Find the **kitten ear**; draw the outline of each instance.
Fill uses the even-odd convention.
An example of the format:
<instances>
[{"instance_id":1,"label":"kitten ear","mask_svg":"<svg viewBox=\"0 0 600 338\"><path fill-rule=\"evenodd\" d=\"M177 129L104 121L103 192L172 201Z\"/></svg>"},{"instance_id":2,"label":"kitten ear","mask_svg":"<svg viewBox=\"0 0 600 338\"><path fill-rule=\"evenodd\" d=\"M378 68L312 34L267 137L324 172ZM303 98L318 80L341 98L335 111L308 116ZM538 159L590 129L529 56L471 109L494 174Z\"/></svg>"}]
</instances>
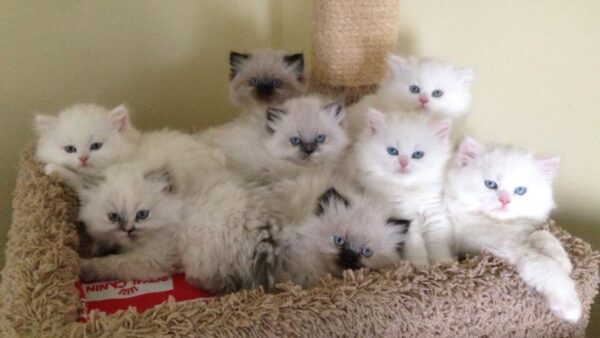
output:
<instances>
[{"instance_id":1,"label":"kitten ear","mask_svg":"<svg viewBox=\"0 0 600 338\"><path fill-rule=\"evenodd\" d=\"M296 53L294 54L285 55L284 57L284 61L288 67L292 68L293 71L296 77L299 81L303 81L304 63L304 58L302 53Z\"/></svg>"},{"instance_id":2,"label":"kitten ear","mask_svg":"<svg viewBox=\"0 0 600 338\"><path fill-rule=\"evenodd\" d=\"M434 122L430 124L430 127L438 141L446 141L448 138L451 130L452 124L452 120L450 119L442 119L444 120L439 120Z\"/></svg>"},{"instance_id":3,"label":"kitten ear","mask_svg":"<svg viewBox=\"0 0 600 338\"><path fill-rule=\"evenodd\" d=\"M466 136L464 140L460 144L458 152L458 159L461 166L467 166L485 150L485 146L481 144L474 139L468 136Z\"/></svg>"},{"instance_id":4,"label":"kitten ear","mask_svg":"<svg viewBox=\"0 0 600 338\"><path fill-rule=\"evenodd\" d=\"M400 233L405 234L407 233L411 222L410 220L403 219L389 218L387 221L388 224L395 226L399 228Z\"/></svg>"},{"instance_id":5,"label":"kitten ear","mask_svg":"<svg viewBox=\"0 0 600 338\"><path fill-rule=\"evenodd\" d=\"M240 53L233 51L231 51L229 55L230 73L230 80L233 79L238 72L241 66L244 62L246 60L250 57L250 54L246 54Z\"/></svg>"},{"instance_id":6,"label":"kitten ear","mask_svg":"<svg viewBox=\"0 0 600 338\"><path fill-rule=\"evenodd\" d=\"M277 126L281 119L283 115L287 114L284 110L275 108L267 108L266 113L267 124L267 128L272 132L276 131Z\"/></svg>"},{"instance_id":7,"label":"kitten ear","mask_svg":"<svg viewBox=\"0 0 600 338\"><path fill-rule=\"evenodd\" d=\"M467 86L471 83L474 78L474 70L470 68L459 68L455 70L459 78L459 81L465 86Z\"/></svg>"},{"instance_id":8,"label":"kitten ear","mask_svg":"<svg viewBox=\"0 0 600 338\"><path fill-rule=\"evenodd\" d=\"M41 115L41 114L35 116L35 128L37 132L38 136L46 135L55 127L57 120L57 118L53 116L45 115Z\"/></svg>"},{"instance_id":9,"label":"kitten ear","mask_svg":"<svg viewBox=\"0 0 600 338\"><path fill-rule=\"evenodd\" d=\"M161 168L144 173L144 179L153 182L155 182L161 185L161 191L168 193L174 191L174 185L173 178L170 171L167 167L161 167Z\"/></svg>"},{"instance_id":10,"label":"kitten ear","mask_svg":"<svg viewBox=\"0 0 600 338\"><path fill-rule=\"evenodd\" d=\"M326 206L329 206L336 202L343 203L347 208L349 205L349 201L339 193L336 189L332 187L325 191L318 199L317 209L314 213L318 216L324 213Z\"/></svg>"},{"instance_id":11,"label":"kitten ear","mask_svg":"<svg viewBox=\"0 0 600 338\"><path fill-rule=\"evenodd\" d=\"M386 61L389 69L389 73L392 77L407 73L410 68L410 59L404 58L394 54L387 54Z\"/></svg>"},{"instance_id":12,"label":"kitten ear","mask_svg":"<svg viewBox=\"0 0 600 338\"><path fill-rule=\"evenodd\" d=\"M129 111L125 105L119 105L111 111L108 114L111 125L115 128L120 132L125 131L129 128L130 123L129 116Z\"/></svg>"},{"instance_id":13,"label":"kitten ear","mask_svg":"<svg viewBox=\"0 0 600 338\"><path fill-rule=\"evenodd\" d=\"M336 123L340 124L343 120L345 116L345 112L341 103L337 102L335 102L327 105L323 108L335 121Z\"/></svg>"},{"instance_id":14,"label":"kitten ear","mask_svg":"<svg viewBox=\"0 0 600 338\"><path fill-rule=\"evenodd\" d=\"M551 180L554 178L559 167L560 161L560 157L552 157L550 158L544 158L536 159L536 163L538 167L541 171L545 177L546 179Z\"/></svg>"},{"instance_id":15,"label":"kitten ear","mask_svg":"<svg viewBox=\"0 0 600 338\"><path fill-rule=\"evenodd\" d=\"M385 126L385 118L384 114L377 110L373 108L369 108L368 112L367 113L367 120L371 136L372 135L374 135L384 130Z\"/></svg>"}]
</instances>

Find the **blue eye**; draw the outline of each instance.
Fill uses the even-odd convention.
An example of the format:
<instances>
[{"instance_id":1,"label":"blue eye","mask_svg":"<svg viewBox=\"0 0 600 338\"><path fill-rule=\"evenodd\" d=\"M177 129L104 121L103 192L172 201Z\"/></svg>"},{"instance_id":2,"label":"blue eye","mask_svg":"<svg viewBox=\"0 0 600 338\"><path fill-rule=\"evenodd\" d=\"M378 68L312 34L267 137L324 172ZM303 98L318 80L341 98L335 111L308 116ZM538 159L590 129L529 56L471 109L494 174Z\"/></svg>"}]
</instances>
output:
<instances>
[{"instance_id":1,"label":"blue eye","mask_svg":"<svg viewBox=\"0 0 600 338\"><path fill-rule=\"evenodd\" d=\"M497 189L498 186L496 182L491 180L485 180L484 182L485 186L489 189Z\"/></svg>"},{"instance_id":2,"label":"blue eye","mask_svg":"<svg viewBox=\"0 0 600 338\"><path fill-rule=\"evenodd\" d=\"M326 135L322 134L321 134L317 135L317 136L315 140L318 143L323 143L326 139Z\"/></svg>"},{"instance_id":3,"label":"blue eye","mask_svg":"<svg viewBox=\"0 0 600 338\"><path fill-rule=\"evenodd\" d=\"M421 151L417 151L413 153L411 157L414 159L420 159L424 157L425 153Z\"/></svg>"},{"instance_id":4,"label":"blue eye","mask_svg":"<svg viewBox=\"0 0 600 338\"><path fill-rule=\"evenodd\" d=\"M443 96L444 92L441 90L436 89L436 90L433 91L431 95L434 97L438 98L442 96Z\"/></svg>"},{"instance_id":5,"label":"blue eye","mask_svg":"<svg viewBox=\"0 0 600 338\"><path fill-rule=\"evenodd\" d=\"M399 153L398 149L394 147L388 147L387 150L388 154L392 156L397 156Z\"/></svg>"},{"instance_id":6,"label":"blue eye","mask_svg":"<svg viewBox=\"0 0 600 338\"><path fill-rule=\"evenodd\" d=\"M149 211L147 210L141 210L137 212L136 216L136 220L143 220L147 218L149 214Z\"/></svg>"},{"instance_id":7,"label":"blue eye","mask_svg":"<svg viewBox=\"0 0 600 338\"><path fill-rule=\"evenodd\" d=\"M282 85L282 81L278 79L273 79L272 82L271 82L274 87L280 87Z\"/></svg>"},{"instance_id":8,"label":"blue eye","mask_svg":"<svg viewBox=\"0 0 600 338\"><path fill-rule=\"evenodd\" d=\"M68 153L75 153L77 150L77 148L71 145L69 145L62 148Z\"/></svg>"},{"instance_id":9,"label":"blue eye","mask_svg":"<svg viewBox=\"0 0 600 338\"><path fill-rule=\"evenodd\" d=\"M258 84L258 79L256 78L252 78L249 80L249 84L253 86L257 86Z\"/></svg>"},{"instance_id":10,"label":"blue eye","mask_svg":"<svg viewBox=\"0 0 600 338\"><path fill-rule=\"evenodd\" d=\"M290 138L290 143L293 145L298 145L302 143L301 139L298 137L294 137Z\"/></svg>"},{"instance_id":11,"label":"blue eye","mask_svg":"<svg viewBox=\"0 0 600 338\"><path fill-rule=\"evenodd\" d=\"M361 249L361 255L365 257L369 257L373 254L373 250L367 247Z\"/></svg>"},{"instance_id":12,"label":"blue eye","mask_svg":"<svg viewBox=\"0 0 600 338\"><path fill-rule=\"evenodd\" d=\"M515 188L514 193L518 195L523 195L527 192L527 188L523 186L519 186Z\"/></svg>"},{"instance_id":13,"label":"blue eye","mask_svg":"<svg viewBox=\"0 0 600 338\"><path fill-rule=\"evenodd\" d=\"M334 236L333 238L333 242L336 246L341 247L345 244L345 242L343 238L339 236Z\"/></svg>"},{"instance_id":14,"label":"blue eye","mask_svg":"<svg viewBox=\"0 0 600 338\"><path fill-rule=\"evenodd\" d=\"M91 143L90 150L94 151L97 150L99 150L103 145L103 143L97 142L92 144Z\"/></svg>"},{"instance_id":15,"label":"blue eye","mask_svg":"<svg viewBox=\"0 0 600 338\"><path fill-rule=\"evenodd\" d=\"M108 214L108 217L109 221L114 223L119 221L121 220L120 216L116 213L112 212Z\"/></svg>"},{"instance_id":16,"label":"blue eye","mask_svg":"<svg viewBox=\"0 0 600 338\"><path fill-rule=\"evenodd\" d=\"M409 86L409 88L410 92L416 94L420 93L420 87L416 85L413 85Z\"/></svg>"}]
</instances>

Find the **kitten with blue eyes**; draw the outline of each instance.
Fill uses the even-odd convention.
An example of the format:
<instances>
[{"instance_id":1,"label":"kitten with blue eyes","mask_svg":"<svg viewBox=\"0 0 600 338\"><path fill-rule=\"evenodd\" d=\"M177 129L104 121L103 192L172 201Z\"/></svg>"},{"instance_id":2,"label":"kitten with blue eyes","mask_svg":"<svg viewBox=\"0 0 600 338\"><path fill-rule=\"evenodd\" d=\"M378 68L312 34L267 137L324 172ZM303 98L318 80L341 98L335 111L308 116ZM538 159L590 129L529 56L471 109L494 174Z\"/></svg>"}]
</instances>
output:
<instances>
[{"instance_id":1,"label":"kitten with blue eyes","mask_svg":"<svg viewBox=\"0 0 600 338\"><path fill-rule=\"evenodd\" d=\"M340 159L349 145L343 126L345 113L341 104L328 102L317 96L305 96L287 100L283 105L264 109L262 114L247 114L229 123L206 131L199 135L199 139L225 154L227 166L235 172L252 181L272 180L306 171L322 170L333 167Z\"/></svg>"},{"instance_id":2,"label":"kitten with blue eyes","mask_svg":"<svg viewBox=\"0 0 600 338\"><path fill-rule=\"evenodd\" d=\"M367 127L354 146L353 153L350 159L353 163L356 178L364 188L392 203L395 213L414 220L409 231L406 246L407 259L418 265L452 262L451 247L451 230L444 216L442 200L446 164L451 154L449 136L452 123L449 119L439 120L419 113L394 113L384 114L374 109L368 111Z\"/></svg>"},{"instance_id":3,"label":"kitten with blue eyes","mask_svg":"<svg viewBox=\"0 0 600 338\"><path fill-rule=\"evenodd\" d=\"M87 231L94 241L95 246L114 247L118 248L118 254L91 258L82 260L82 279L89 281L118 279L122 280L158 278L175 272L180 264L176 253L175 236L182 219L183 202L180 197L172 193L172 176L167 168L149 169L147 165L135 162L112 166L104 171L104 178L92 185L80 190L81 207L79 217L85 224Z\"/></svg>"},{"instance_id":4,"label":"kitten with blue eyes","mask_svg":"<svg viewBox=\"0 0 600 338\"><path fill-rule=\"evenodd\" d=\"M302 209L309 205L312 209L294 224L287 224L275 238L280 251L276 281L290 280L304 287L314 287L326 273L341 278L343 270L367 268L375 270L392 267L402 260L404 244L410 221L388 217L391 211L386 204L365 195L357 193L350 189L344 189L343 195L338 191L339 187L330 187L319 195L315 203L301 203L288 207ZM310 190L318 185L305 181L312 179L306 176L297 182L297 191Z\"/></svg>"},{"instance_id":5,"label":"kitten with blue eyes","mask_svg":"<svg viewBox=\"0 0 600 338\"><path fill-rule=\"evenodd\" d=\"M38 137L38 145L36 153L36 158L45 164L45 174L58 176L73 187L80 186L85 177L99 175L102 170L111 165L125 160L135 153L139 134L130 123L128 109L122 105L110 110L94 105L76 105L63 111L58 116L36 115L35 124Z\"/></svg>"},{"instance_id":6,"label":"kitten with blue eyes","mask_svg":"<svg viewBox=\"0 0 600 338\"><path fill-rule=\"evenodd\" d=\"M383 112L410 111L422 112L428 115L440 118L450 118L455 120L465 115L470 109L472 100L469 86L473 78L473 70L468 68L461 68L446 62L430 59L404 58L390 53L387 58L388 71L378 90L374 94L366 96L356 104L349 108L350 125L349 130L351 135L357 135L364 126L364 117L370 107Z\"/></svg>"},{"instance_id":7,"label":"kitten with blue eyes","mask_svg":"<svg viewBox=\"0 0 600 338\"><path fill-rule=\"evenodd\" d=\"M582 315L582 307L575 288L575 283L570 277L572 265L567 254L558 239L541 227L548 219L550 212L555 206L552 190L552 183L560 161L558 157L544 158L535 157L531 152L511 147L498 145L483 145L468 136L460 145L456 158L448 173L448 180L445 192L445 206L454 231L455 251L460 254L477 254L484 251L505 259L514 266L525 283L543 295L552 311L558 316L569 322L577 322Z\"/></svg>"},{"instance_id":8,"label":"kitten with blue eyes","mask_svg":"<svg viewBox=\"0 0 600 338\"><path fill-rule=\"evenodd\" d=\"M306 89L304 73L304 59L302 53L286 54L281 51L264 49L254 51L248 54L235 52L231 52L229 57L230 69L230 83L229 88L231 102L238 107L250 110L257 107L261 110L268 106L281 104L287 99L302 95Z\"/></svg>"}]
</instances>

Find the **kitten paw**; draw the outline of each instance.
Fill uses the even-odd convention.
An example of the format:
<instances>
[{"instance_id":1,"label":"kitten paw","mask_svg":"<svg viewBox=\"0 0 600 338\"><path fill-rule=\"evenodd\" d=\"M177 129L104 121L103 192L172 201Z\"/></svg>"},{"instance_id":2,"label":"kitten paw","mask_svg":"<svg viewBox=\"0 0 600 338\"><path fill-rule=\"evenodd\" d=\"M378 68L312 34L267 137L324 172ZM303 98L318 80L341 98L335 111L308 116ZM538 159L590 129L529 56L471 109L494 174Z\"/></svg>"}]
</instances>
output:
<instances>
[{"instance_id":1,"label":"kitten paw","mask_svg":"<svg viewBox=\"0 0 600 338\"><path fill-rule=\"evenodd\" d=\"M81 262L81 268L80 279L85 282L91 282L96 280L97 279L97 275L95 265L93 262L93 259L82 259Z\"/></svg>"},{"instance_id":2,"label":"kitten paw","mask_svg":"<svg viewBox=\"0 0 600 338\"><path fill-rule=\"evenodd\" d=\"M58 174L58 173L60 170L60 165L55 164L53 163L49 163L44 166L44 173L48 176L59 177Z\"/></svg>"},{"instance_id":3,"label":"kitten paw","mask_svg":"<svg viewBox=\"0 0 600 338\"><path fill-rule=\"evenodd\" d=\"M550 300L550 308L554 314L568 322L573 323L578 322L582 315L582 306L577 296L575 294L574 296L564 297L558 297L554 299Z\"/></svg>"},{"instance_id":4,"label":"kitten paw","mask_svg":"<svg viewBox=\"0 0 600 338\"><path fill-rule=\"evenodd\" d=\"M558 262L567 272L569 275L572 271L572 267L573 268L572 264L570 260L567 256L562 255L554 258L558 261Z\"/></svg>"},{"instance_id":5,"label":"kitten paw","mask_svg":"<svg viewBox=\"0 0 600 338\"><path fill-rule=\"evenodd\" d=\"M427 257L411 257L409 260L412 264L418 267L425 267L429 266L429 261Z\"/></svg>"},{"instance_id":6,"label":"kitten paw","mask_svg":"<svg viewBox=\"0 0 600 338\"><path fill-rule=\"evenodd\" d=\"M451 257L439 257L435 259L434 259L430 262L432 266L433 265L439 264L443 265L446 265L454 263L456 260L455 258Z\"/></svg>"}]
</instances>

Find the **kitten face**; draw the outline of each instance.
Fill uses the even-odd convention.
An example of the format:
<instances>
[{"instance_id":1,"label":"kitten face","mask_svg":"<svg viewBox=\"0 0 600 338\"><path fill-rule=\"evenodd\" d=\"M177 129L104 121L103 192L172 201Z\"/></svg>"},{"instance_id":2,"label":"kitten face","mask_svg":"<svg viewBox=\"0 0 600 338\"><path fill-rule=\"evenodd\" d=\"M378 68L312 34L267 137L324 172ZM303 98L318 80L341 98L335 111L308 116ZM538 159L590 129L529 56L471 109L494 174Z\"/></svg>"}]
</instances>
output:
<instances>
[{"instance_id":1,"label":"kitten face","mask_svg":"<svg viewBox=\"0 0 600 338\"><path fill-rule=\"evenodd\" d=\"M379 269L393 265L401 259L401 249L405 240L409 222L385 218L386 210L382 208L380 203L375 203L359 195L348 198L339 194L334 187L324 192L318 201L315 214L306 219L299 229L306 238L307 250L318 253L330 273L340 276L343 270L364 268Z\"/></svg>"},{"instance_id":2,"label":"kitten face","mask_svg":"<svg viewBox=\"0 0 600 338\"><path fill-rule=\"evenodd\" d=\"M266 126L271 133L265 140L265 146L270 155L276 158L290 161L302 165L316 165L337 159L348 145L348 139L341 124L345 114L341 105L337 103L326 104L318 98L310 96L290 99L280 108L267 108L266 113Z\"/></svg>"},{"instance_id":3,"label":"kitten face","mask_svg":"<svg viewBox=\"0 0 600 338\"><path fill-rule=\"evenodd\" d=\"M448 188L452 197L468 206L469 210L481 213L494 219L507 220L526 218L542 221L546 220L550 211L555 207L552 191L552 181L559 164L559 157L541 159L535 157L529 152L505 146L485 146L470 138L466 138L461 144L457 156L456 166L449 175L448 182Z\"/></svg>"},{"instance_id":4,"label":"kitten face","mask_svg":"<svg viewBox=\"0 0 600 338\"><path fill-rule=\"evenodd\" d=\"M143 238L165 226L172 226L181 222L181 203L177 197L170 192L172 184L169 172L163 168L149 172L137 163L128 163L111 167L105 171L106 179L95 186L83 191L81 195L82 203L80 211L80 218L85 224L92 238L118 244L126 248L138 242Z\"/></svg>"},{"instance_id":5,"label":"kitten face","mask_svg":"<svg viewBox=\"0 0 600 338\"><path fill-rule=\"evenodd\" d=\"M37 153L37 157L41 162L59 164L76 171L87 172L100 170L131 155L134 151L135 144L133 137L136 132L130 124L128 110L123 106L117 107L111 111L95 105L76 105L60 113L57 117L44 115L36 115L36 129L39 137Z\"/></svg>"},{"instance_id":6,"label":"kitten face","mask_svg":"<svg viewBox=\"0 0 600 338\"><path fill-rule=\"evenodd\" d=\"M446 163L450 155L448 137L451 126L451 120L435 120L423 115L416 114L396 113L384 114L372 109L368 113L368 129L362 136L355 146L356 163L359 169L363 172L366 179L373 178L404 186L425 183L442 177Z\"/></svg>"},{"instance_id":7,"label":"kitten face","mask_svg":"<svg viewBox=\"0 0 600 338\"><path fill-rule=\"evenodd\" d=\"M411 58L405 59L392 54L387 57L388 71L386 80L382 84L382 94L397 101L404 109L424 111L440 117L458 118L463 115L471 108L471 95L469 91L469 85L473 78L473 70L464 68L459 68L450 64L436 60Z\"/></svg>"},{"instance_id":8,"label":"kitten face","mask_svg":"<svg viewBox=\"0 0 600 338\"><path fill-rule=\"evenodd\" d=\"M303 54L285 54L281 51L267 50L257 50L249 54L245 54L234 52L230 52L230 97L233 104L241 108L280 104L289 98L297 96L305 91L304 74L304 63Z\"/></svg>"}]
</instances>

